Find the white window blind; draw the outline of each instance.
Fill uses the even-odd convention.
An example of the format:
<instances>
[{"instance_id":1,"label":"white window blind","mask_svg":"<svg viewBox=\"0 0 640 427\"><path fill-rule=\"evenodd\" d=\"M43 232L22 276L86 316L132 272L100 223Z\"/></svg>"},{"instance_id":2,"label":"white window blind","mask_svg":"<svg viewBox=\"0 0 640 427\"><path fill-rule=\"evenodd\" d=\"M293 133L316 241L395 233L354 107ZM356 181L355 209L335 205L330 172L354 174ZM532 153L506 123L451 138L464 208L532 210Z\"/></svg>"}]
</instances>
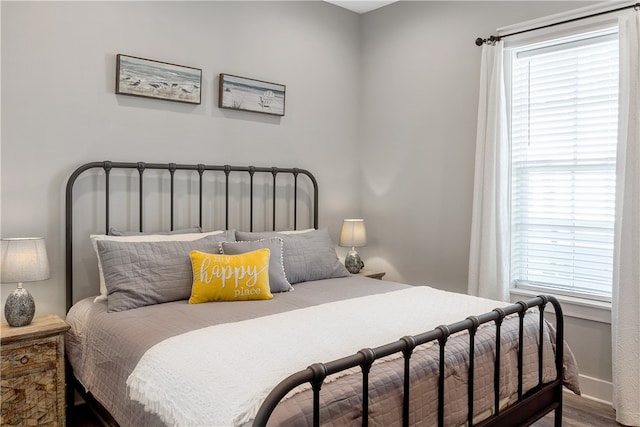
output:
<instances>
[{"instance_id":1,"label":"white window blind","mask_svg":"<svg viewBox=\"0 0 640 427\"><path fill-rule=\"evenodd\" d=\"M511 53L511 200L511 282L517 287L538 287L551 288L558 293L607 300L611 294L615 199L618 92L618 40L616 28L514 49Z\"/></svg>"}]
</instances>

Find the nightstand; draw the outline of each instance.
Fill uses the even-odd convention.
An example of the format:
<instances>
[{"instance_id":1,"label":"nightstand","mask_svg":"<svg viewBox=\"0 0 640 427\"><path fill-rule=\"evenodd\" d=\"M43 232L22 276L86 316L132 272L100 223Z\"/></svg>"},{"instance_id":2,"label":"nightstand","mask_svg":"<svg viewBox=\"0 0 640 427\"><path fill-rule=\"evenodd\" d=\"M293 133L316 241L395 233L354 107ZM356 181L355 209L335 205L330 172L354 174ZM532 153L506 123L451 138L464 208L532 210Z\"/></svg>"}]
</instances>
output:
<instances>
[{"instance_id":1,"label":"nightstand","mask_svg":"<svg viewBox=\"0 0 640 427\"><path fill-rule=\"evenodd\" d=\"M387 273L385 272L371 270L361 269L359 273L357 274L367 277L380 280Z\"/></svg>"},{"instance_id":2,"label":"nightstand","mask_svg":"<svg viewBox=\"0 0 640 427\"><path fill-rule=\"evenodd\" d=\"M1 406L0 425L41 426L65 426L66 422L65 403L65 381L64 334L70 327L56 315L36 317L29 326L11 327L3 322L1 328L0 344L1 368Z\"/></svg>"}]
</instances>

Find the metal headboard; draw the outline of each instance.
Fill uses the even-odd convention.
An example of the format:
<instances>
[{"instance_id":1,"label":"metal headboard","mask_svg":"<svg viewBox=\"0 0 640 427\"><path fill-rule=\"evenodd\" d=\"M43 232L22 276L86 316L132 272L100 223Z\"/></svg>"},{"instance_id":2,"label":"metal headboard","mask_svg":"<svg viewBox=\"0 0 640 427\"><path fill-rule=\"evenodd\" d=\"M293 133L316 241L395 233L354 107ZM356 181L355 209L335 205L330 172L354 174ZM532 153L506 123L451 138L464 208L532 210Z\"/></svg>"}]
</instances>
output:
<instances>
[{"instance_id":1,"label":"metal headboard","mask_svg":"<svg viewBox=\"0 0 640 427\"><path fill-rule=\"evenodd\" d=\"M100 169L104 170L105 188L105 234L109 232L110 204L110 195L109 186L111 172L115 169L137 169L139 176L139 231L143 232L144 206L144 172L148 170L167 170L170 176L170 231L174 230L174 176L176 171L193 171L199 174L199 192L198 196L199 212L199 227L203 226L203 176L206 171L225 172L225 190L225 228L229 229L229 177L231 173L241 172L249 175L250 196L249 217L250 231L253 231L254 217L254 174L272 174L272 200L273 230L276 230L276 213L277 209L276 186L278 176L282 174L293 176L294 195L292 200L293 206L293 230L297 229L298 203L298 175L305 175L313 185L313 227L318 229L318 186L315 177L306 169L292 168L243 166L164 163L124 162L103 161L87 163L77 168L68 179L66 190L66 303L68 312L73 302L73 188L76 181L81 174L92 169Z\"/></svg>"}]
</instances>

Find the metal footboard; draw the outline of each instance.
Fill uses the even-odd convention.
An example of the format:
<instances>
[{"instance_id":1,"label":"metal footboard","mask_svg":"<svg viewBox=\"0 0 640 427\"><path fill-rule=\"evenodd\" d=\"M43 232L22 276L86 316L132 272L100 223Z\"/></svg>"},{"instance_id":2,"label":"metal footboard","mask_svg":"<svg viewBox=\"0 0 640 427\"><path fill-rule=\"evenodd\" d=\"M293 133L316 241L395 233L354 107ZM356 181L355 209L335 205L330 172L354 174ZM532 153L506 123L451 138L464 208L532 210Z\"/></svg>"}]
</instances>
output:
<instances>
[{"instance_id":1,"label":"metal footboard","mask_svg":"<svg viewBox=\"0 0 640 427\"><path fill-rule=\"evenodd\" d=\"M477 316L471 316L464 320L453 324L440 326L430 331L414 336L406 336L395 342L378 347L364 349L353 355L327 363L317 363L288 377L272 390L258 411L253 425L258 427L267 425L270 416L284 396L298 386L310 382L313 392L313 426L320 426L320 392L324 381L327 376L359 366L362 372L362 426L368 426L369 404L369 372L374 361L396 353L401 353L404 360L403 406L402 413L404 426L409 426L410 402L409 392L410 388L411 357L416 346L437 340L439 347L438 411L437 421L439 427L444 427L445 404L444 400L445 392L445 359L444 355L447 341L450 335L467 330L469 337L468 426L528 425L550 412L555 410L555 426L561 426L562 410L563 323L562 309L554 296L539 296L534 298L524 301ZM474 404L474 376L475 336L479 325L494 322L496 331L494 377L494 404L493 415L477 424L473 424ZM503 410L500 407L500 358L501 326L505 317L517 313L519 320L518 356L517 360L518 378L517 401ZM524 319L528 309L539 306L538 368L538 384L530 391L523 393L523 365ZM556 379L550 383L543 384L544 311L548 302L553 305L556 318L556 342L555 359Z\"/></svg>"}]
</instances>

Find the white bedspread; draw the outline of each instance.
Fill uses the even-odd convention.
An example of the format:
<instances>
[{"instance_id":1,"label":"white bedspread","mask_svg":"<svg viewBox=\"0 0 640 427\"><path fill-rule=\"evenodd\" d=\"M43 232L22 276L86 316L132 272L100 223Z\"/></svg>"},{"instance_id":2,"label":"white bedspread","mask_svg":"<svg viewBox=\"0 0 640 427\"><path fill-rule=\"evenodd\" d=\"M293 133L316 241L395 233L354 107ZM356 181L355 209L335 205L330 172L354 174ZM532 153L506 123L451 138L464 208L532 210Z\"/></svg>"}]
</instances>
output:
<instances>
[{"instance_id":1,"label":"white bedspread","mask_svg":"<svg viewBox=\"0 0 640 427\"><path fill-rule=\"evenodd\" d=\"M325 304L240 322L217 325L189 332L163 341L148 350L141 359L127 381L131 398L145 405L146 409L157 414L168 425L191 426L217 426L242 425L252 420L266 395L284 378L317 362L326 362L355 353L362 348L379 346L399 339L403 336L419 334L442 324L450 324L468 316L487 312L506 303L442 291L423 286L414 288ZM256 304L265 304L269 301L256 301ZM211 309L215 311L215 303L211 303Z\"/></svg>"}]
</instances>

